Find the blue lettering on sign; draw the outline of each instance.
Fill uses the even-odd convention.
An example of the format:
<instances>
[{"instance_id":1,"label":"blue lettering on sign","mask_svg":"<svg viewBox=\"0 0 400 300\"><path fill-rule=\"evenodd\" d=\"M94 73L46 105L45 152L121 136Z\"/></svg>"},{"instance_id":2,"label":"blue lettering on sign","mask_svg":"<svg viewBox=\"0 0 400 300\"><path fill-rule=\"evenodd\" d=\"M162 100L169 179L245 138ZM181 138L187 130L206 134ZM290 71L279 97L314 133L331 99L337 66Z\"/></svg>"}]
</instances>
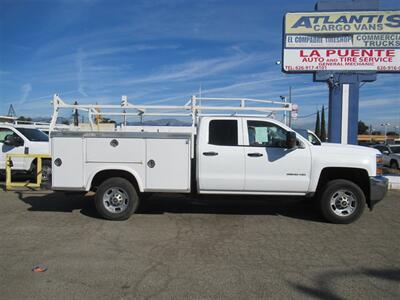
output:
<instances>
[{"instance_id":1,"label":"blue lettering on sign","mask_svg":"<svg viewBox=\"0 0 400 300\"><path fill-rule=\"evenodd\" d=\"M321 20L323 24L347 24L376 23L380 24L385 23L383 24L389 27L394 28L400 27L400 15L399 14L395 15L390 15L386 17L386 20L384 20L385 15L353 15L349 16L345 15L342 15L336 18L328 15L310 16L303 16L299 18L291 28L297 28L301 27L308 28L312 28L312 24L319 24ZM386 21L386 23L383 22Z\"/></svg>"},{"instance_id":2,"label":"blue lettering on sign","mask_svg":"<svg viewBox=\"0 0 400 300\"><path fill-rule=\"evenodd\" d=\"M311 27L310 17L301 17L292 27L292 28L296 28L301 27L311 28L312 26Z\"/></svg>"},{"instance_id":3,"label":"blue lettering on sign","mask_svg":"<svg viewBox=\"0 0 400 300\"><path fill-rule=\"evenodd\" d=\"M391 23L386 23L385 25L392 28L400 27L400 15L390 15L392 16L388 16L387 21L389 22L393 22Z\"/></svg>"}]
</instances>

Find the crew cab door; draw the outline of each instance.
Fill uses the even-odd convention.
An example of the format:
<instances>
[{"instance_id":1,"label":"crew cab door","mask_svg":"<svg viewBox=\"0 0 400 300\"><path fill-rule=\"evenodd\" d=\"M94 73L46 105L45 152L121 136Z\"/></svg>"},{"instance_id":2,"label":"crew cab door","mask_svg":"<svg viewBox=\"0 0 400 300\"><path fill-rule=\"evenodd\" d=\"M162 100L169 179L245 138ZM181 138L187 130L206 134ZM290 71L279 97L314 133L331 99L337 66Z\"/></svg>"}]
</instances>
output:
<instances>
[{"instance_id":1,"label":"crew cab door","mask_svg":"<svg viewBox=\"0 0 400 300\"><path fill-rule=\"evenodd\" d=\"M198 187L200 192L205 191L243 191L244 187L244 149L242 145L243 140L242 131L242 124L239 119L202 119L200 133L198 140L197 156L198 176Z\"/></svg>"},{"instance_id":2,"label":"crew cab door","mask_svg":"<svg viewBox=\"0 0 400 300\"><path fill-rule=\"evenodd\" d=\"M245 191L250 192L307 192L310 180L311 158L310 150L306 144L304 148L286 149L286 130L277 124L266 121L248 119L244 121L245 151Z\"/></svg>"},{"instance_id":3,"label":"crew cab door","mask_svg":"<svg viewBox=\"0 0 400 300\"><path fill-rule=\"evenodd\" d=\"M4 127L0 127L0 146L1 150L0 163L0 169L5 169L5 165L6 155L9 154L24 154L24 146L19 146L17 147L4 144L4 140L6 136L12 134L16 135L18 134L9 128ZM22 158L12 158L13 165L13 169L18 170L20 170L24 169L24 159Z\"/></svg>"}]
</instances>

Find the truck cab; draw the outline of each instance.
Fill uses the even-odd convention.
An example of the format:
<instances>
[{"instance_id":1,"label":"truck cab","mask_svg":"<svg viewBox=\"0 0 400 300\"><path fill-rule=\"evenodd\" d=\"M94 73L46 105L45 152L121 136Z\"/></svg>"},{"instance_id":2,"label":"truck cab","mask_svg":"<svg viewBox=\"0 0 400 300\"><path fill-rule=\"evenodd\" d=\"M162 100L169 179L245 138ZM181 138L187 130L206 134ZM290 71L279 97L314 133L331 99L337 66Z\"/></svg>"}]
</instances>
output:
<instances>
[{"instance_id":1,"label":"truck cab","mask_svg":"<svg viewBox=\"0 0 400 300\"><path fill-rule=\"evenodd\" d=\"M0 146L1 150L0 157L0 171L4 173L7 154L50 154L49 143L49 139L47 135L38 129L27 125L19 125L15 126L10 124L0 124ZM16 157L11 159L13 164L12 170L16 172L22 172L31 173L35 171L35 164L36 162L34 158L24 158ZM43 161L43 177L45 181L47 174L49 171L51 166L50 161Z\"/></svg>"},{"instance_id":2,"label":"truck cab","mask_svg":"<svg viewBox=\"0 0 400 300\"><path fill-rule=\"evenodd\" d=\"M226 193L304 195L308 190L310 181L311 161L310 144L300 137L295 136L293 147L288 147L288 135L295 134L291 129L272 119L236 117L216 118L206 117L200 121L197 156L198 174L198 185L201 193Z\"/></svg>"}]
</instances>

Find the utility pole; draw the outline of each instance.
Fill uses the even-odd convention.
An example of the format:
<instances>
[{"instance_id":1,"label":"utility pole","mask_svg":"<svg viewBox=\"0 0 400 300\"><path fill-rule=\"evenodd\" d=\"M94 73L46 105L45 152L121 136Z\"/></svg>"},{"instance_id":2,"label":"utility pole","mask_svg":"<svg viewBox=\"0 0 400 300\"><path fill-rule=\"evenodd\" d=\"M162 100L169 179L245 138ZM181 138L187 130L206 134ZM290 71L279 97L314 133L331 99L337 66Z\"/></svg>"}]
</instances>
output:
<instances>
[{"instance_id":1,"label":"utility pole","mask_svg":"<svg viewBox=\"0 0 400 300\"><path fill-rule=\"evenodd\" d=\"M289 89L289 103L292 104L292 88L290 84ZM288 125L291 129L292 117L292 109L289 113L289 125Z\"/></svg>"},{"instance_id":2,"label":"utility pole","mask_svg":"<svg viewBox=\"0 0 400 300\"><path fill-rule=\"evenodd\" d=\"M288 111L284 110L284 124L287 125L288 125L287 122L287 112ZM286 108L287 98L286 96L280 96L281 100L283 100L285 104L285 108Z\"/></svg>"},{"instance_id":3,"label":"utility pole","mask_svg":"<svg viewBox=\"0 0 400 300\"><path fill-rule=\"evenodd\" d=\"M380 125L383 126L384 126L384 139L386 145L387 143L387 127L391 125L388 123L384 123Z\"/></svg>"}]
</instances>

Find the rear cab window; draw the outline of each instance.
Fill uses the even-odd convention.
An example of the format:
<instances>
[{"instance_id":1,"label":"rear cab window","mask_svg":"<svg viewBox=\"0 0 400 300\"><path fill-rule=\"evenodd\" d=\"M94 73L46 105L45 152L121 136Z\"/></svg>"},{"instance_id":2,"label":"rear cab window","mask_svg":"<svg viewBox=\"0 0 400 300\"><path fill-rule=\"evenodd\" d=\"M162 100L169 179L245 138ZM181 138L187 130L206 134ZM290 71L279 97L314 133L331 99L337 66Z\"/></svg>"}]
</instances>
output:
<instances>
[{"instance_id":1,"label":"rear cab window","mask_svg":"<svg viewBox=\"0 0 400 300\"><path fill-rule=\"evenodd\" d=\"M238 146L238 120L211 120L209 124L209 139L208 143L212 145L225 146Z\"/></svg>"},{"instance_id":2,"label":"rear cab window","mask_svg":"<svg viewBox=\"0 0 400 300\"><path fill-rule=\"evenodd\" d=\"M20 128L15 128L30 141L35 142L48 142L49 140L48 136L44 133L38 129L34 128L26 128L18 127Z\"/></svg>"}]
</instances>

